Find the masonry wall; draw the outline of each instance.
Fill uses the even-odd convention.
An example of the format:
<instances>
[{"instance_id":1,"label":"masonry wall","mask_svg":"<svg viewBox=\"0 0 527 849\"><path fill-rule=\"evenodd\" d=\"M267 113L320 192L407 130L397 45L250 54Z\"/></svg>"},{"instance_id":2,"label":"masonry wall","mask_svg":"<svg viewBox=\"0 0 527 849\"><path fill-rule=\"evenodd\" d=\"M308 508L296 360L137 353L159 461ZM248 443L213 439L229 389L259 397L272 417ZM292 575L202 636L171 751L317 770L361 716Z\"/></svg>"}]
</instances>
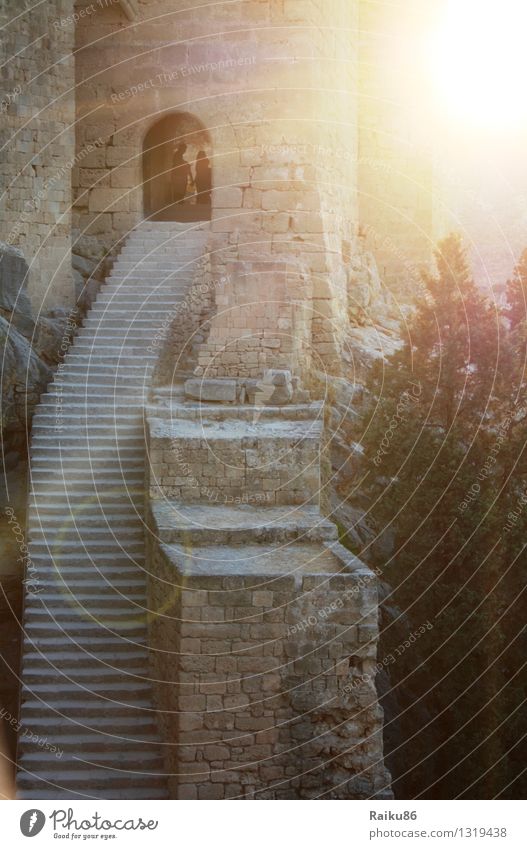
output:
<instances>
[{"instance_id":1,"label":"masonry wall","mask_svg":"<svg viewBox=\"0 0 527 849\"><path fill-rule=\"evenodd\" d=\"M178 685L162 688L158 705L165 739L172 744L166 748L171 798L184 799L390 798L389 777L382 764L382 711L378 705L374 682L377 630L377 600L374 575L359 562L353 574L288 576L260 574L189 575L183 558L179 561L161 545L154 554L153 571L160 580L152 583L151 607L161 612L152 625L152 652L155 676Z\"/></svg>"},{"instance_id":2,"label":"masonry wall","mask_svg":"<svg viewBox=\"0 0 527 849\"><path fill-rule=\"evenodd\" d=\"M75 235L84 256L115 250L119 241L143 216L142 144L147 131L166 115L182 115L182 138L189 140L202 128L213 171L211 256L213 277L223 277L228 263L278 260L291 262L291 290L285 293L286 302L296 301L300 275L310 275L302 293L313 314L294 327L283 317L282 333L296 336L298 349L313 346L320 366L338 368L339 335L343 334L347 300L347 260L357 248L357 49L358 3L260 0L213 6L203 14L198 3L163 2L137 3L138 17L130 22L116 3L83 17L77 28L77 150L79 157L90 142L101 146L81 161L75 172ZM233 305L243 286L235 273L222 297L230 299L229 310L220 310L214 322L217 343L221 345L223 331L229 339ZM207 363L226 373L235 371L236 364L227 360L237 349L231 338L225 361L212 348ZM274 301L272 283L262 275L259 287L268 306ZM277 314L268 315L276 326Z\"/></svg>"},{"instance_id":3,"label":"masonry wall","mask_svg":"<svg viewBox=\"0 0 527 849\"><path fill-rule=\"evenodd\" d=\"M70 16L73 10L73 0L51 0L35 5L0 0L0 19L3 54L7 59L0 84L1 127L0 132L0 240L21 248L30 267L28 285L34 311L73 304L74 296L71 272L71 170L75 155L74 130L74 69L72 52L74 37L74 24ZM61 18L67 22L60 26Z\"/></svg>"},{"instance_id":4,"label":"masonry wall","mask_svg":"<svg viewBox=\"0 0 527 849\"><path fill-rule=\"evenodd\" d=\"M152 418L149 425L148 455L149 459L149 496L154 499L178 499L186 502L199 501L205 496L212 500L224 498L233 504L249 502L259 496L265 505L296 504L303 505L317 502L320 488L320 473L318 463L320 430L314 425L311 433L295 429L293 419L269 423L264 416L259 422L259 429L248 437L246 423L239 422L226 428L222 422L211 422L205 427L198 408L195 412L195 418L171 421L163 418ZM293 476L291 469L299 470Z\"/></svg>"}]
</instances>

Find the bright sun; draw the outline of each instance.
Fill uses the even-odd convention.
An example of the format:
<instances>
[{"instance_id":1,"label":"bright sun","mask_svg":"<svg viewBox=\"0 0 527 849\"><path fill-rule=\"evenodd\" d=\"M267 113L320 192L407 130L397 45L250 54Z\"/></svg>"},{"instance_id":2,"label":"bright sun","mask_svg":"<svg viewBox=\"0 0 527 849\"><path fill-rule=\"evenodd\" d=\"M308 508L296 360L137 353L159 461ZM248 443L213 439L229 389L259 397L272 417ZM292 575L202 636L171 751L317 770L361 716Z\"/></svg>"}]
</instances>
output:
<instances>
[{"instance_id":1,"label":"bright sun","mask_svg":"<svg viewBox=\"0 0 527 849\"><path fill-rule=\"evenodd\" d=\"M433 39L431 55L435 80L450 112L470 124L486 128L505 129L527 123L527 0L448 0L438 31Z\"/></svg>"}]
</instances>

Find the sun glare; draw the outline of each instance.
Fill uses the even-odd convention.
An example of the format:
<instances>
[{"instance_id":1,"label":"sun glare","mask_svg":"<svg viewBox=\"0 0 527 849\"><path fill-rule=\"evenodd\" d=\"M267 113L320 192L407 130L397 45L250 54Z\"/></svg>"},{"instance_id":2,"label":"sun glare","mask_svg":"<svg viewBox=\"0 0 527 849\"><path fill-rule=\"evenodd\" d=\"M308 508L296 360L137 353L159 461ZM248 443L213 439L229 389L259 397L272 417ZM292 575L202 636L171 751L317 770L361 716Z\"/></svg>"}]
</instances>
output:
<instances>
[{"instance_id":1,"label":"sun glare","mask_svg":"<svg viewBox=\"0 0 527 849\"><path fill-rule=\"evenodd\" d=\"M527 123L527 51L526 46L527 24L527 1L522 0L449 0L432 44L431 54L435 81L449 112L470 124L501 130Z\"/></svg>"}]
</instances>

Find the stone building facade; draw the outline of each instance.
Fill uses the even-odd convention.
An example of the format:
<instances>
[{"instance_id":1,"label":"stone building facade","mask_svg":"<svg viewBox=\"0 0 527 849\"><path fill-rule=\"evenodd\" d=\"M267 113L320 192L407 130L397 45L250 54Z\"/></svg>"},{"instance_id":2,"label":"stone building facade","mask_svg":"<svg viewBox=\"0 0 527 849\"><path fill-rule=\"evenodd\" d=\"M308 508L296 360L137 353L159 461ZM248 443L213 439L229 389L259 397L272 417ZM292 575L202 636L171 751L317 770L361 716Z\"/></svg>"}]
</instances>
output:
<instances>
[{"instance_id":1,"label":"stone building facade","mask_svg":"<svg viewBox=\"0 0 527 849\"><path fill-rule=\"evenodd\" d=\"M28 288L34 311L38 313L58 306L67 307L74 305L71 262L71 235L72 169L75 163L74 32L73 23L61 27L60 20L74 9L71 0L52 0L29 9L30 4L15 4L9 0L0 2L0 22L2 26L2 50L9 60L5 65L2 82L0 179L2 191L0 202L0 224L3 242L21 248L29 265Z\"/></svg>"}]
</instances>

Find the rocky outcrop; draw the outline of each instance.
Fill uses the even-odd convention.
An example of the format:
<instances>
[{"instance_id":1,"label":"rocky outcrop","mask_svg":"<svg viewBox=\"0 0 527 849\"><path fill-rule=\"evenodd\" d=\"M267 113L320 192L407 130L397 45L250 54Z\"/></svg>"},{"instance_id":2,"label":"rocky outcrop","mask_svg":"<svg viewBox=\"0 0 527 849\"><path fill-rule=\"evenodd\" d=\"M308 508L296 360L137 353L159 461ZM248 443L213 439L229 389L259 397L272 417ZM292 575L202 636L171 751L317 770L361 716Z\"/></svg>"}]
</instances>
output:
<instances>
[{"instance_id":1,"label":"rocky outcrop","mask_svg":"<svg viewBox=\"0 0 527 849\"><path fill-rule=\"evenodd\" d=\"M72 261L76 302L81 312L86 313L91 307L102 284L107 276L109 263L101 260L97 255L100 251L88 241L81 246L76 245L72 256Z\"/></svg>"},{"instance_id":2,"label":"rocky outcrop","mask_svg":"<svg viewBox=\"0 0 527 849\"><path fill-rule=\"evenodd\" d=\"M43 362L25 337L2 317L0 317L0 344L3 350L2 355L3 366L2 371L2 429L9 434L25 434L34 409L51 376L51 372L47 365Z\"/></svg>"},{"instance_id":3,"label":"rocky outcrop","mask_svg":"<svg viewBox=\"0 0 527 849\"><path fill-rule=\"evenodd\" d=\"M52 369L58 364L69 344L75 324L74 313L68 313L64 310L55 310L34 320L27 290L28 266L21 250L0 242L0 346L2 354L2 373L1 380L2 402L2 425L5 454L13 450L25 451L33 412L52 375Z\"/></svg>"}]
</instances>

